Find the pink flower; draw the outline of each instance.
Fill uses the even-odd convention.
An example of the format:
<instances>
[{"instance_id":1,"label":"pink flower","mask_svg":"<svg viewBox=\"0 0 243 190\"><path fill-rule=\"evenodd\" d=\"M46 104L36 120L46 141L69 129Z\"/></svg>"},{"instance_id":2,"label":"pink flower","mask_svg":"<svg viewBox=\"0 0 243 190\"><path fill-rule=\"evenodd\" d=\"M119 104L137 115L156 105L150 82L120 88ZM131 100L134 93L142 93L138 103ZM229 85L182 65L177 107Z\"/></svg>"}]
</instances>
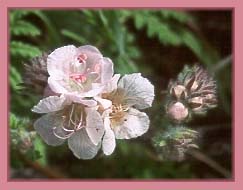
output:
<instances>
[{"instance_id":1,"label":"pink flower","mask_svg":"<svg viewBox=\"0 0 243 190\"><path fill-rule=\"evenodd\" d=\"M50 145L55 146L62 144L67 139L69 147L77 158L90 159L94 157L99 149L104 132L104 128L103 119L97 109L97 101L103 101L99 99L99 94L107 92L117 87L117 81L119 76L115 75L113 77L113 62L108 58L104 58L97 48L88 45L77 48L72 45L68 45L54 50L47 58L47 70L49 74L48 83L48 88L49 96L39 101L37 105L32 108L33 112L45 114L34 123L34 127L46 143Z\"/></svg>"},{"instance_id":2,"label":"pink flower","mask_svg":"<svg viewBox=\"0 0 243 190\"><path fill-rule=\"evenodd\" d=\"M99 50L93 46L87 45L76 48L76 47L72 45L62 47L58 48L48 55L47 60L47 70L49 74L48 83L50 90L55 94L62 94L66 100L66 103L70 104L72 102L76 103L80 103L89 106L95 106L97 101L89 99L101 93L112 78L114 72L113 69L113 65L112 61L108 58L103 57Z\"/></svg>"}]
</instances>

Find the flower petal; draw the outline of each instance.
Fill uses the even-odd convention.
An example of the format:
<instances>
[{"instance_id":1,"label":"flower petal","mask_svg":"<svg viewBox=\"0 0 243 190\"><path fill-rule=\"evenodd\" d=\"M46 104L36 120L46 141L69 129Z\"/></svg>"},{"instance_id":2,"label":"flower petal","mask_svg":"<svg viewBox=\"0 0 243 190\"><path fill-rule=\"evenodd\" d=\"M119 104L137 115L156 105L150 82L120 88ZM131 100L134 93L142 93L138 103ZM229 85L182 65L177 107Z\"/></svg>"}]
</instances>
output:
<instances>
[{"instance_id":1,"label":"flower petal","mask_svg":"<svg viewBox=\"0 0 243 190\"><path fill-rule=\"evenodd\" d=\"M109 93L115 90L116 88L117 90L118 79L119 81L120 75L121 74L115 74L109 82L105 84L105 89L104 87L103 93Z\"/></svg>"},{"instance_id":2,"label":"flower petal","mask_svg":"<svg viewBox=\"0 0 243 190\"><path fill-rule=\"evenodd\" d=\"M125 98L124 103L129 105L130 106L134 106L138 109L144 109L152 106L152 103L154 99L154 87L149 81L149 80L143 77L142 77L140 73L135 73L133 74L126 75L119 81L118 86L118 88L123 88L125 91L125 95L124 93Z\"/></svg>"},{"instance_id":3,"label":"flower petal","mask_svg":"<svg viewBox=\"0 0 243 190\"><path fill-rule=\"evenodd\" d=\"M110 100L104 99L100 97L97 96L93 98L95 99L95 100L100 103L104 110L105 109L106 109L112 106L112 102Z\"/></svg>"},{"instance_id":4,"label":"flower petal","mask_svg":"<svg viewBox=\"0 0 243 190\"><path fill-rule=\"evenodd\" d=\"M38 104L32 108L32 111L38 113L46 113L58 111L64 108L65 105L67 105L66 101L65 103L66 98L62 96L61 97L57 96L50 96L46 98L45 98L41 100L40 100Z\"/></svg>"},{"instance_id":5,"label":"flower petal","mask_svg":"<svg viewBox=\"0 0 243 190\"><path fill-rule=\"evenodd\" d=\"M107 82L111 80L114 73L113 66L113 61L112 63L111 59L107 58L103 58L101 61L101 83L103 83Z\"/></svg>"},{"instance_id":6,"label":"flower petal","mask_svg":"<svg viewBox=\"0 0 243 190\"><path fill-rule=\"evenodd\" d=\"M94 158L98 151L100 147L100 145L94 145L89 138L85 129L80 129L80 130L74 133L68 140L68 145L69 147L72 151L75 156L80 159L90 159Z\"/></svg>"},{"instance_id":7,"label":"flower petal","mask_svg":"<svg viewBox=\"0 0 243 190\"><path fill-rule=\"evenodd\" d=\"M87 99L81 96L77 93L76 92L72 93L69 93L65 94L65 97L71 101L77 103L85 105L89 107L93 107L97 105L97 102L95 100L91 99Z\"/></svg>"},{"instance_id":8,"label":"flower petal","mask_svg":"<svg viewBox=\"0 0 243 190\"><path fill-rule=\"evenodd\" d=\"M114 132L111 130L110 125L110 119L107 117L105 117L104 122L105 130L105 134L103 138L102 145L102 149L105 155L109 155L112 154L115 149L116 145L115 136Z\"/></svg>"},{"instance_id":9,"label":"flower petal","mask_svg":"<svg viewBox=\"0 0 243 190\"><path fill-rule=\"evenodd\" d=\"M88 68L94 69L95 65L99 65L100 60L103 58L102 54L100 52L96 47L90 45L86 45L84 46L80 46L77 50L79 55L80 54L85 54L87 57L86 63Z\"/></svg>"},{"instance_id":10,"label":"flower petal","mask_svg":"<svg viewBox=\"0 0 243 190\"><path fill-rule=\"evenodd\" d=\"M82 93L82 96L85 97L92 97L96 96L102 92L104 88L104 86L99 85L99 86L95 84L94 86L92 83L92 89L89 91Z\"/></svg>"},{"instance_id":11,"label":"flower petal","mask_svg":"<svg viewBox=\"0 0 243 190\"><path fill-rule=\"evenodd\" d=\"M96 47L89 45L83 45L85 46L81 46L77 49L80 49L78 50L84 53L91 52L89 53L94 53L101 54L101 53Z\"/></svg>"},{"instance_id":12,"label":"flower petal","mask_svg":"<svg viewBox=\"0 0 243 190\"><path fill-rule=\"evenodd\" d=\"M144 134L148 130L150 121L146 113L138 111L138 110L131 108L130 108L126 115L125 115L123 120L119 125L113 126L112 127L113 130L117 139L126 139L135 138Z\"/></svg>"},{"instance_id":13,"label":"flower petal","mask_svg":"<svg viewBox=\"0 0 243 190\"><path fill-rule=\"evenodd\" d=\"M53 128L61 128L62 124L62 118L54 113L50 113L41 117L34 123L34 127L37 132L48 145L57 146L62 144L65 140L63 139L61 139L55 136L53 132Z\"/></svg>"},{"instance_id":14,"label":"flower petal","mask_svg":"<svg viewBox=\"0 0 243 190\"><path fill-rule=\"evenodd\" d=\"M56 93L67 93L68 91L66 87L67 87L67 84L62 80L56 80L55 78L51 77L49 77L48 80L48 84L51 90Z\"/></svg>"},{"instance_id":15,"label":"flower petal","mask_svg":"<svg viewBox=\"0 0 243 190\"><path fill-rule=\"evenodd\" d=\"M101 116L95 109L91 108L86 108L85 110L87 115L86 118L86 130L89 137L92 143L95 143L93 144L98 145L101 141L102 138L104 134L104 127L103 120Z\"/></svg>"},{"instance_id":16,"label":"flower petal","mask_svg":"<svg viewBox=\"0 0 243 190\"><path fill-rule=\"evenodd\" d=\"M69 46L65 46L55 49L47 58L47 69L50 76L55 79L58 80L62 79L69 74L70 66L70 64L74 59L77 54L77 49L76 47L72 45L67 45Z\"/></svg>"},{"instance_id":17,"label":"flower petal","mask_svg":"<svg viewBox=\"0 0 243 190\"><path fill-rule=\"evenodd\" d=\"M60 95L59 94L52 91L50 87L48 86L50 85L47 85L44 90L43 97L56 96Z\"/></svg>"}]
</instances>

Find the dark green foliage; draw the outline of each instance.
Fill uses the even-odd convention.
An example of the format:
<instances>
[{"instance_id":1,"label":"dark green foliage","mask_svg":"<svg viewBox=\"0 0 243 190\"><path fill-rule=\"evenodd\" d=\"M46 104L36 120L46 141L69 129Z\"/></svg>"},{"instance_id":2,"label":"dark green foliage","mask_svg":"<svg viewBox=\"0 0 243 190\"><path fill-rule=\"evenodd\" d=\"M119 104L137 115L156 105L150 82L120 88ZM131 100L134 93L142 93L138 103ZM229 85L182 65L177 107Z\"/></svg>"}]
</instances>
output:
<instances>
[{"instance_id":1,"label":"dark green foliage","mask_svg":"<svg viewBox=\"0 0 243 190\"><path fill-rule=\"evenodd\" d=\"M50 169L57 168L59 172L70 178L185 178L201 177L199 171L193 169L193 164L186 161L178 163L161 161L155 151L151 141L152 136L162 129L168 129L169 122L164 116L164 96L162 91L166 90L167 84L173 73L179 72L180 67L195 59L209 69L213 69L220 56L218 48L209 43L209 39L199 32L201 28L198 23L197 16L190 12L167 10L103 10L11 10L9 15L10 19L10 53L11 63L9 67L9 82L11 95L10 106L11 111L10 118L11 148L11 167L17 169L28 167L20 156L24 156L30 161L37 161L40 165ZM157 95L152 108L147 111L151 119L151 124L149 132L135 140L119 142L114 154L109 157L101 155L90 161L77 160L68 149L66 145L58 147L51 147L45 144L37 135L33 135L33 122L38 116L31 113L31 107L38 102L37 97L28 94L28 98L20 93L20 84L23 80L23 62L39 55L43 52L47 52L68 44L73 44L77 46L88 44L96 46L104 56L109 57L113 60L116 72L121 74L137 72L141 72L148 77L155 86ZM220 96L225 104L217 113L221 114L222 109L230 115L230 67L226 65L217 72L218 81L222 79L220 89ZM160 49L153 47L145 47L138 42L142 37L145 42L155 41L159 43ZM173 51L171 59L167 59L161 50L168 48ZM31 143L31 149L24 147L25 151L18 153L27 138ZM186 51L184 62L173 50ZM151 61L153 56L157 57L157 61ZM226 81L228 85L224 85L222 81ZM165 75L158 73L163 70ZM157 67L163 69L157 71Z\"/></svg>"},{"instance_id":2,"label":"dark green foliage","mask_svg":"<svg viewBox=\"0 0 243 190\"><path fill-rule=\"evenodd\" d=\"M33 160L34 161L38 161L43 164L46 164L45 147L43 143L36 134L36 132L31 130L30 126L31 124L30 120L27 118L17 117L14 113L10 113L9 119L10 129L11 149L12 154L11 155L11 165L14 166L19 165L17 166L22 166L23 164L20 160L16 159L21 155L25 155L27 159Z\"/></svg>"},{"instance_id":3,"label":"dark green foliage","mask_svg":"<svg viewBox=\"0 0 243 190\"><path fill-rule=\"evenodd\" d=\"M198 60L206 64L212 64L219 59L219 58L215 51L210 52L206 46L206 43L202 41L202 40L192 29L196 24L193 18L188 13L184 12L171 11L167 10L166 11L134 11L131 15L134 20L136 28L139 30L146 28L147 34L149 38L156 37L162 44L167 45L178 46L180 45L185 46L191 50L198 58Z\"/></svg>"}]
</instances>

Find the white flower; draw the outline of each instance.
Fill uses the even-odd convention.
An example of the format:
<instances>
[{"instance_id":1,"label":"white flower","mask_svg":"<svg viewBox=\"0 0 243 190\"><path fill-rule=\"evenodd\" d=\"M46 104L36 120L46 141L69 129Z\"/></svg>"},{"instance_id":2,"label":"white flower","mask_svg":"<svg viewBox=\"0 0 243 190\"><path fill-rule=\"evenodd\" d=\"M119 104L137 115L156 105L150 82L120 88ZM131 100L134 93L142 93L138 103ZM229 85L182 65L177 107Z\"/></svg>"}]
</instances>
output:
<instances>
[{"instance_id":1,"label":"white flower","mask_svg":"<svg viewBox=\"0 0 243 190\"><path fill-rule=\"evenodd\" d=\"M88 45L77 48L75 46L69 45L54 50L47 58L47 69L49 74L48 83L50 89L47 91L52 91L49 96L39 101L39 103L32 108L32 111L37 113L46 114L35 122L34 127L47 144L55 146L62 144L67 138L69 147L78 158L87 159L91 159L96 155L101 143L101 140L104 134L104 125L103 120L100 114L97 110L97 101L101 101L97 96L102 92L107 92L117 87L117 74L112 79L113 73L113 64L111 60L107 58L104 58L97 48Z\"/></svg>"},{"instance_id":2,"label":"white flower","mask_svg":"<svg viewBox=\"0 0 243 190\"><path fill-rule=\"evenodd\" d=\"M92 46L88 45L82 46L78 48L72 45L62 47L58 48L48 55L47 60L47 70L49 74L48 83L49 88L53 91L53 94L57 94L55 100L57 101L58 94L62 94L63 98L67 99L66 103L72 103L70 102L80 103L89 106L94 106L97 104L95 100L89 99L101 93L112 79L113 74L114 74L112 61L108 58L103 57L99 50ZM45 99L41 100L45 102ZM52 101L49 98L48 101Z\"/></svg>"},{"instance_id":3,"label":"white flower","mask_svg":"<svg viewBox=\"0 0 243 190\"><path fill-rule=\"evenodd\" d=\"M104 134L104 127L103 120L100 114L95 107L91 108L85 107L79 104L72 104L59 111L45 114L34 123L34 128L42 138L48 145L56 146L60 145L64 143L67 138L69 147L75 156L82 159L92 159L97 153L99 149L101 144L101 140Z\"/></svg>"},{"instance_id":4,"label":"white flower","mask_svg":"<svg viewBox=\"0 0 243 190\"><path fill-rule=\"evenodd\" d=\"M68 145L76 157L83 159L92 159L101 147L105 155L110 155L114 151L116 144L116 139L126 139L135 138L144 134L148 130L150 121L146 113L140 111L137 109L144 109L152 106L154 95L154 87L146 78L142 77L140 73L126 75L119 80L120 74L113 75L113 64L111 60L102 56L98 49L92 46L83 46L76 48L75 46L69 45L57 49L50 54L47 59L47 69L49 74L48 83L48 92L49 96L39 101L37 105L32 108L33 112L45 114L34 123L34 127L43 139L48 145L57 146L62 144L67 139Z\"/></svg>"},{"instance_id":5,"label":"white flower","mask_svg":"<svg viewBox=\"0 0 243 190\"><path fill-rule=\"evenodd\" d=\"M142 135L148 131L150 120L146 113L140 111L137 109L144 109L152 106L152 104L154 97L154 87L146 78L142 77L140 73L135 73L133 74L125 75L118 83L118 88L112 91L113 92L103 94L102 97L104 99L110 100L112 104L109 108L104 111L103 115L105 132L102 143L102 147L104 154L109 155L114 151L116 145L115 143L115 139L126 139L135 138ZM100 100L101 106L102 104Z\"/></svg>"}]
</instances>

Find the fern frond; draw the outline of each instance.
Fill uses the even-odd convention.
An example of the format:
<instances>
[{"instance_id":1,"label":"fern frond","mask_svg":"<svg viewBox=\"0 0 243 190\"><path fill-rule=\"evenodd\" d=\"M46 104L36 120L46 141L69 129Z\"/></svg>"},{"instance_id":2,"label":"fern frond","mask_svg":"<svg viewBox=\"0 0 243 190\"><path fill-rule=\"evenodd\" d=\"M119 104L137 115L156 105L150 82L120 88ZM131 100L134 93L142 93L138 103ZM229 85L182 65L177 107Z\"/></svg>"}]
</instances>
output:
<instances>
[{"instance_id":1,"label":"fern frond","mask_svg":"<svg viewBox=\"0 0 243 190\"><path fill-rule=\"evenodd\" d=\"M15 21L19 20L28 15L32 12L28 10L12 10L10 13L10 23L14 23Z\"/></svg>"},{"instance_id":2,"label":"fern frond","mask_svg":"<svg viewBox=\"0 0 243 190\"><path fill-rule=\"evenodd\" d=\"M11 89L15 90L15 91L20 89L18 85L18 84L22 83L22 78L20 74L15 67L11 65L10 70L10 80L9 78L10 82L10 85Z\"/></svg>"},{"instance_id":3,"label":"fern frond","mask_svg":"<svg viewBox=\"0 0 243 190\"><path fill-rule=\"evenodd\" d=\"M160 13L161 16L165 19L173 19L181 23L186 23L192 21L193 21L192 16L187 13L183 11L166 10L165 10L161 10Z\"/></svg>"},{"instance_id":4,"label":"fern frond","mask_svg":"<svg viewBox=\"0 0 243 190\"><path fill-rule=\"evenodd\" d=\"M148 37L157 37L161 43L165 44L166 45L180 45L181 43L181 39L179 35L171 29L171 28L167 23L160 21L158 17L154 15L150 14L144 14L144 12L137 12L134 16L135 26L138 30L143 29L141 28L146 27Z\"/></svg>"},{"instance_id":5,"label":"fern frond","mask_svg":"<svg viewBox=\"0 0 243 190\"><path fill-rule=\"evenodd\" d=\"M20 20L14 23L10 26L10 31L12 35L19 36L30 36L34 37L40 35L41 33L41 31L34 25L29 22L22 20Z\"/></svg>"},{"instance_id":6,"label":"fern frond","mask_svg":"<svg viewBox=\"0 0 243 190\"><path fill-rule=\"evenodd\" d=\"M14 113L10 112L9 119L10 128L13 129L22 128L26 128L26 124L30 122L27 118L24 118L16 116Z\"/></svg>"},{"instance_id":7,"label":"fern frond","mask_svg":"<svg viewBox=\"0 0 243 190\"><path fill-rule=\"evenodd\" d=\"M26 58L32 58L37 56L41 54L41 53L40 49L35 46L18 41L12 41L10 44L10 51L12 56L20 56Z\"/></svg>"},{"instance_id":8,"label":"fern frond","mask_svg":"<svg viewBox=\"0 0 243 190\"><path fill-rule=\"evenodd\" d=\"M86 40L81 36L69 30L65 29L64 29L61 31L62 35L63 35L81 44L85 44L86 42Z\"/></svg>"}]
</instances>

